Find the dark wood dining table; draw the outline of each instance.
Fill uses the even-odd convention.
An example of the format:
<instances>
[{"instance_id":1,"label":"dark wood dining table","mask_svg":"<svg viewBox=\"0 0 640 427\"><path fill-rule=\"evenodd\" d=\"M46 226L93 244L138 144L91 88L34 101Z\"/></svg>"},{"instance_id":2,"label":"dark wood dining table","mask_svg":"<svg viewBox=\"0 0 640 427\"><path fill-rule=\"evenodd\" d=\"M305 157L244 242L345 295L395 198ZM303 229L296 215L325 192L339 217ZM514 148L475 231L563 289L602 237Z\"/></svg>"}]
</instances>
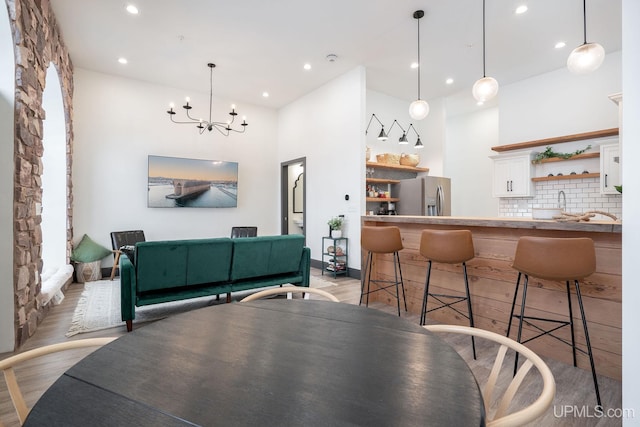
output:
<instances>
[{"instance_id":1,"label":"dark wood dining table","mask_svg":"<svg viewBox=\"0 0 640 427\"><path fill-rule=\"evenodd\" d=\"M30 426L226 426L432 426L452 425L479 426L485 423L482 397L475 379L467 364L448 343L418 325L374 309L327 301L272 299L212 306L181 314L143 326L94 352L69 369L48 389L34 406L25 425Z\"/></svg>"}]
</instances>

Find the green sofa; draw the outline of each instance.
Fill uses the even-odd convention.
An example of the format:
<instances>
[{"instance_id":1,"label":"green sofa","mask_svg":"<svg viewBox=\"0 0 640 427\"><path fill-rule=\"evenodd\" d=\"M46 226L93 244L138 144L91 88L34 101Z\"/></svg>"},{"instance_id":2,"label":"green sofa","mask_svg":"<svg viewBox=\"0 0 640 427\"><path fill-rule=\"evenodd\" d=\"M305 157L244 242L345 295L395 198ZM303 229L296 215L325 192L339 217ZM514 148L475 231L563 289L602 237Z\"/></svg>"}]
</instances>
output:
<instances>
[{"instance_id":1,"label":"green sofa","mask_svg":"<svg viewBox=\"0 0 640 427\"><path fill-rule=\"evenodd\" d=\"M135 307L204 296L226 294L229 302L231 292L290 283L299 286L309 287L310 265L310 249L304 246L304 235L284 235L280 236L264 236L232 239L228 238L140 242L136 244L132 261L125 251L120 259L121 295L121 319L126 322L128 331L132 331L132 322L135 317Z\"/></svg>"}]
</instances>

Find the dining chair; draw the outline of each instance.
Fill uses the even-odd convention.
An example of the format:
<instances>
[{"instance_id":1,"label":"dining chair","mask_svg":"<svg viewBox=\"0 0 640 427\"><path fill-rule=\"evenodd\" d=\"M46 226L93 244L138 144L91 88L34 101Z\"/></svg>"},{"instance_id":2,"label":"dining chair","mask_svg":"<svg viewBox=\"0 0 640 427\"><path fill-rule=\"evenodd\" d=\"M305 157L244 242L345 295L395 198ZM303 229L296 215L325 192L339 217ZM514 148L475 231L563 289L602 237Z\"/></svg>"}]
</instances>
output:
<instances>
[{"instance_id":1,"label":"dining chair","mask_svg":"<svg viewBox=\"0 0 640 427\"><path fill-rule=\"evenodd\" d=\"M21 425L25 422L30 410L26 403L15 374L14 367L24 362L53 353L74 349L90 347L97 347L105 345L116 339L118 337L107 337L105 338L94 338L74 340L40 347L17 354L0 361L0 369L3 373L9 394Z\"/></svg>"},{"instance_id":2,"label":"dining chair","mask_svg":"<svg viewBox=\"0 0 640 427\"><path fill-rule=\"evenodd\" d=\"M286 293L288 299L291 299L293 293L303 293L305 299L310 299L310 294L313 294L321 296L333 302L340 302L338 298L328 292L321 289L295 286L287 286L285 287L271 288L254 293L242 299L240 302L249 302L269 296L284 294Z\"/></svg>"},{"instance_id":3,"label":"dining chair","mask_svg":"<svg viewBox=\"0 0 640 427\"><path fill-rule=\"evenodd\" d=\"M230 238L252 237L257 237L257 226L233 226L232 228Z\"/></svg>"},{"instance_id":4,"label":"dining chair","mask_svg":"<svg viewBox=\"0 0 640 427\"><path fill-rule=\"evenodd\" d=\"M435 333L449 333L466 335L491 341L499 345L498 351L488 378L482 389L482 393L487 421L487 427L516 427L532 421L540 417L548 410L554 399L556 388L555 382L552 372L546 364L535 352L511 339L493 332L477 328L457 325L425 325L424 328ZM508 411L510 405L525 377L534 365L542 377L542 389L536 400L528 406L520 410L510 413ZM503 363L508 350L513 350L516 354L520 354L524 361L515 375L505 370L512 370ZM498 388L503 392L498 396L496 387L499 377L503 378L507 377L511 379L507 386ZM490 409L497 405L497 409L490 416ZM508 375L499 375L503 371ZM530 388L527 392L531 392Z\"/></svg>"}]
</instances>

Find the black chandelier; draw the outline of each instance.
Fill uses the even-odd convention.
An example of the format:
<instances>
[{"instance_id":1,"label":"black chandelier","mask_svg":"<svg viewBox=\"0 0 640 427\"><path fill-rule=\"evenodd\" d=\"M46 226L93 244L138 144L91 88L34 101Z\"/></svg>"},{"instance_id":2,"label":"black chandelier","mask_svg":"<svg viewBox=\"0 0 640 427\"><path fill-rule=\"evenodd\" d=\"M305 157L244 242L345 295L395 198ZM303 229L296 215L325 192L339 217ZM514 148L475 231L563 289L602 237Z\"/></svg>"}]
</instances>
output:
<instances>
[{"instance_id":1,"label":"black chandelier","mask_svg":"<svg viewBox=\"0 0 640 427\"><path fill-rule=\"evenodd\" d=\"M374 113L371 117L367 126L365 133L367 135L370 126L374 118L381 126L381 130L378 135L377 139L381 141L386 141L394 126L397 125L402 132L402 136L397 140L400 145L405 145L409 143L407 135L412 129L415 134L417 138L414 148L419 149L424 147L421 141L420 136L412 124L410 124L406 130L403 128L397 120L394 120L389 128L388 132L385 132L385 128L383 124Z\"/></svg>"},{"instance_id":2,"label":"black chandelier","mask_svg":"<svg viewBox=\"0 0 640 427\"><path fill-rule=\"evenodd\" d=\"M211 131L215 129L225 136L229 136L230 132L244 133L248 124L245 117L242 117L241 130L233 129L232 126L238 113L235 110L235 105L232 105L229 114L231 118L225 122L216 122L212 120L212 102L213 94L212 90L213 82L213 69L217 66L211 62L206 65L210 68L210 87L209 120L206 121L201 118L195 118L190 115L190 111L192 107L189 103L190 100L187 96L186 103L182 107L185 111L188 120L184 121L176 121L173 116L177 114L174 110L174 104L170 103L170 110L167 111L172 122L179 124L196 124L200 134L201 134L206 130Z\"/></svg>"}]
</instances>

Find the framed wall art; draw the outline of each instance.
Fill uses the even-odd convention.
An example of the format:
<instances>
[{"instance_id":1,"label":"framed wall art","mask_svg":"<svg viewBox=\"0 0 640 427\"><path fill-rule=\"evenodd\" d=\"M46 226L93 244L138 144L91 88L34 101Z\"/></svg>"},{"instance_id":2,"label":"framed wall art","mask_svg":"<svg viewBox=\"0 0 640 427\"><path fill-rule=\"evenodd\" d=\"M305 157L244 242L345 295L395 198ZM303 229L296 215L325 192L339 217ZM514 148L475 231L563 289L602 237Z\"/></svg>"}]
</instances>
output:
<instances>
[{"instance_id":1,"label":"framed wall art","mask_svg":"<svg viewBox=\"0 0 640 427\"><path fill-rule=\"evenodd\" d=\"M237 206L238 163L225 161L193 159L148 155L148 207L155 208L190 207L209 208L233 208Z\"/></svg>"}]
</instances>

